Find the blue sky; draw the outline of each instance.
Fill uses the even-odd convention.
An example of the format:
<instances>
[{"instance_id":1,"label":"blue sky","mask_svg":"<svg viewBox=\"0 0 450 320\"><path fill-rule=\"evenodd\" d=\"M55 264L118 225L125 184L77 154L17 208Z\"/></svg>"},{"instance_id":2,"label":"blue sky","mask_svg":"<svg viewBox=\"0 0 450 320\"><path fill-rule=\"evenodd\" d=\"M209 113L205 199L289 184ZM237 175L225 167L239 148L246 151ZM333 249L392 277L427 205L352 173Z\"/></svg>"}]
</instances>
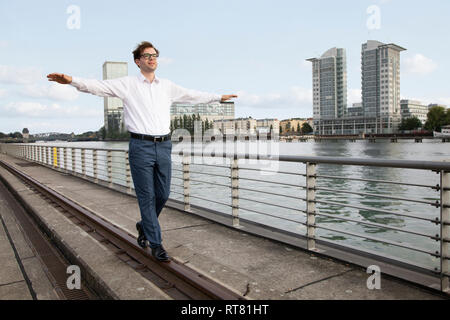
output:
<instances>
[{"instance_id":1,"label":"blue sky","mask_svg":"<svg viewBox=\"0 0 450 320\"><path fill-rule=\"evenodd\" d=\"M371 40L398 44L408 50L401 53L401 98L418 99L426 103L441 103L450 105L449 56L450 49L448 16L450 12L450 0L413 1L401 0L320 0L314 1L288 0L234 0L100 1L70 0L12 1L0 0L0 132L20 131L27 126L32 133L55 131L79 133L100 128L103 124L103 98L81 93L70 87L48 82L45 77L48 73L59 72L82 77L102 79L102 64L106 61L127 61L130 76L139 72L132 59L131 52L139 41L147 40L153 43L161 53L157 75L188 88L223 94L236 92L240 97L235 100L236 117L271 118L312 117L312 91L311 66L305 59L317 57L334 46L345 48L347 53L348 91L348 105L361 100L360 52L362 43ZM68 28L68 20L73 23L74 11L67 11L72 5L80 9L79 28ZM379 20L375 14L374 7L379 13Z\"/></svg>"}]
</instances>

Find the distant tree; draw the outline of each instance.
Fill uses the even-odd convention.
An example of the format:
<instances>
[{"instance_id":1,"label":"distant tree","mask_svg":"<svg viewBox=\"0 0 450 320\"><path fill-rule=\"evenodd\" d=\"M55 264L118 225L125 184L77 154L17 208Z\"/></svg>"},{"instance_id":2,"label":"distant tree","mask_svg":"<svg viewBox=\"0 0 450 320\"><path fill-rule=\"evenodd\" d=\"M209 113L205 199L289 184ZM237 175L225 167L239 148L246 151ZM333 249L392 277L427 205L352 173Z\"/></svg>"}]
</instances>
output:
<instances>
[{"instance_id":1,"label":"distant tree","mask_svg":"<svg viewBox=\"0 0 450 320\"><path fill-rule=\"evenodd\" d=\"M100 137L104 140L106 137L106 130L104 126L103 126L99 129L98 133Z\"/></svg>"},{"instance_id":2,"label":"distant tree","mask_svg":"<svg viewBox=\"0 0 450 320\"><path fill-rule=\"evenodd\" d=\"M299 133L303 132L301 131L300 122L298 122L297 126L297 130L295 130Z\"/></svg>"},{"instance_id":3,"label":"distant tree","mask_svg":"<svg viewBox=\"0 0 450 320\"><path fill-rule=\"evenodd\" d=\"M29 134L29 130L26 128L25 127L22 131L22 134Z\"/></svg>"},{"instance_id":4,"label":"distant tree","mask_svg":"<svg viewBox=\"0 0 450 320\"><path fill-rule=\"evenodd\" d=\"M304 124L303 122L302 129L303 134L307 134L313 132L313 128L306 122Z\"/></svg>"},{"instance_id":5,"label":"distant tree","mask_svg":"<svg viewBox=\"0 0 450 320\"><path fill-rule=\"evenodd\" d=\"M446 111L444 107L439 106L435 106L431 108L430 108L428 113L427 116L427 120L424 127L428 130L433 131L440 131L442 126L447 124L447 123L449 116L448 111Z\"/></svg>"},{"instance_id":6,"label":"distant tree","mask_svg":"<svg viewBox=\"0 0 450 320\"><path fill-rule=\"evenodd\" d=\"M414 116L414 117L403 119L399 127L399 130L412 130L420 128L423 126L421 122L418 118Z\"/></svg>"},{"instance_id":7,"label":"distant tree","mask_svg":"<svg viewBox=\"0 0 450 320\"><path fill-rule=\"evenodd\" d=\"M9 133L9 134L8 136L12 138L22 138L22 134L19 132L15 132L13 133Z\"/></svg>"},{"instance_id":8,"label":"distant tree","mask_svg":"<svg viewBox=\"0 0 450 320\"><path fill-rule=\"evenodd\" d=\"M2 132L0 132L0 138L5 138L7 135Z\"/></svg>"}]
</instances>

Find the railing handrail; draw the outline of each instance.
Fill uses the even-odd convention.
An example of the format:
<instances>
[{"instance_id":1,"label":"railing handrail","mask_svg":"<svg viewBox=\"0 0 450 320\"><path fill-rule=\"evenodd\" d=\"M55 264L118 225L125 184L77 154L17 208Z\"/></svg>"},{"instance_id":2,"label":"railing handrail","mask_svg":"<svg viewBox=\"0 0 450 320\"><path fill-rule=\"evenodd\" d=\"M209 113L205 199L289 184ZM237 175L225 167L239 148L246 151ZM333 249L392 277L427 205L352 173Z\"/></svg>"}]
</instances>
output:
<instances>
[{"instance_id":1,"label":"railing handrail","mask_svg":"<svg viewBox=\"0 0 450 320\"><path fill-rule=\"evenodd\" d=\"M221 152L216 153L212 152L208 153L192 151L188 152L184 151L172 151L173 155L185 156L189 155L194 156L239 159L266 160L292 162L307 163L320 163L344 165L358 165L380 167L402 168L409 169L440 170L450 171L450 161L430 161L408 160L378 159L355 158L339 157L313 156L281 155L247 154L249 153L226 153ZM36 145L37 146L63 148L69 148L89 150L96 150L118 152L126 152L126 149L98 148L91 148L71 146L43 145ZM36 144L20 144L23 145L34 145Z\"/></svg>"},{"instance_id":2,"label":"railing handrail","mask_svg":"<svg viewBox=\"0 0 450 320\"><path fill-rule=\"evenodd\" d=\"M245 153L207 153L191 151L191 152L178 151L177 155L185 155L208 157L218 157L236 159L243 159L266 160L291 162L312 163L340 164L345 165L359 165L383 167L403 168L410 169L440 170L449 171L450 169L450 162L442 161L429 161L407 160L377 159L354 158L338 157L312 156L280 155L249 154Z\"/></svg>"}]
</instances>

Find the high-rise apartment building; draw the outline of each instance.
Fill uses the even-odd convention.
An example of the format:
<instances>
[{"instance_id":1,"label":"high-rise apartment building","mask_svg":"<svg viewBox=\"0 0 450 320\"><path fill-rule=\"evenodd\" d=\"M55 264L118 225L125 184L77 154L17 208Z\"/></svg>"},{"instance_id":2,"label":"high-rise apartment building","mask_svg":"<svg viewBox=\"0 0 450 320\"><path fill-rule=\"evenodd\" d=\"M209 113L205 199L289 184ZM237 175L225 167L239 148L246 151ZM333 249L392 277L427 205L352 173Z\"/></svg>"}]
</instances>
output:
<instances>
[{"instance_id":1,"label":"high-rise apartment building","mask_svg":"<svg viewBox=\"0 0 450 320\"><path fill-rule=\"evenodd\" d=\"M312 58L306 60L312 62L313 84L313 113L315 128L322 134L333 134L336 132L327 132L330 131L322 127L323 120L329 120L343 117L346 113L347 105L347 83L346 54L345 49L336 47L328 50L319 58Z\"/></svg>"},{"instance_id":2,"label":"high-rise apartment building","mask_svg":"<svg viewBox=\"0 0 450 320\"><path fill-rule=\"evenodd\" d=\"M104 125L107 132L124 132L123 113L123 103L121 99L113 97L104 97ZM123 77L128 75L128 67L126 62L114 62L106 61L103 65L103 80L113 79L116 78Z\"/></svg>"},{"instance_id":3,"label":"high-rise apartment building","mask_svg":"<svg viewBox=\"0 0 450 320\"><path fill-rule=\"evenodd\" d=\"M406 49L394 44L385 44L378 41L369 40L367 43L362 44L361 57L362 85L362 102L364 118L377 118L374 133L390 133L395 132L401 120L400 103L400 52Z\"/></svg>"}]
</instances>

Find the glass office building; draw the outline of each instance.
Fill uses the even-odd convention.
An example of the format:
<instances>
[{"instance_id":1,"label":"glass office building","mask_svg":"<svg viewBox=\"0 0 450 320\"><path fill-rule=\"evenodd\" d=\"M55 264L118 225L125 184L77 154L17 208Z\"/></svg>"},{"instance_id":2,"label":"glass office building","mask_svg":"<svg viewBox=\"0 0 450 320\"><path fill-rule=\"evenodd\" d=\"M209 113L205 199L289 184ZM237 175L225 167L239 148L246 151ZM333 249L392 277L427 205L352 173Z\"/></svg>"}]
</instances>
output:
<instances>
[{"instance_id":1,"label":"glass office building","mask_svg":"<svg viewBox=\"0 0 450 320\"><path fill-rule=\"evenodd\" d=\"M123 103L121 99L113 97L104 97L104 125L107 132L119 132L121 133L125 131L123 119ZM128 74L128 67L126 62L114 62L106 61L103 65L103 80L112 79L127 76Z\"/></svg>"},{"instance_id":2,"label":"glass office building","mask_svg":"<svg viewBox=\"0 0 450 320\"><path fill-rule=\"evenodd\" d=\"M172 104L171 109L171 117L172 121L175 117L183 117L184 114L190 116L194 114L196 115L200 115L201 120L204 121L208 118L208 121L234 119L235 115L235 107L234 102L215 102L217 103L203 104L188 104L176 103Z\"/></svg>"}]
</instances>

